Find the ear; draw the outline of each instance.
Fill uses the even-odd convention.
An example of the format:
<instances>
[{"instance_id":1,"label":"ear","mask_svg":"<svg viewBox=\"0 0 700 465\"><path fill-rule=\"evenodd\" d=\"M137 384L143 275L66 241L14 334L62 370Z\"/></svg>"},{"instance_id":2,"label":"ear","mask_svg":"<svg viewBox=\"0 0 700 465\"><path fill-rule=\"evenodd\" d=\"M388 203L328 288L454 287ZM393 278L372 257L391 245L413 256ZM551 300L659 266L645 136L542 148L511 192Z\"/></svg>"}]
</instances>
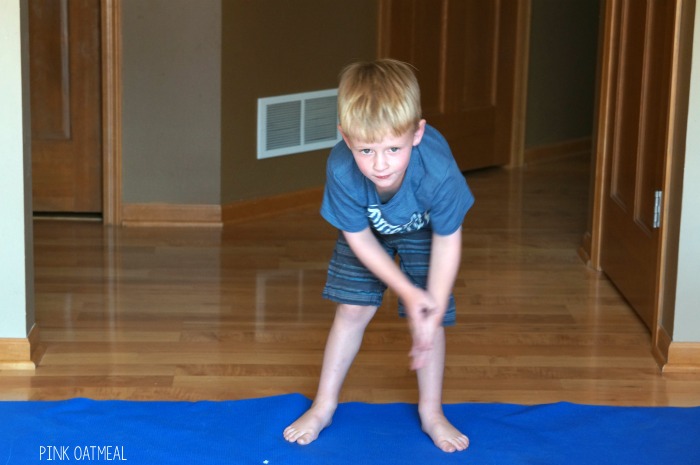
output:
<instances>
[{"instance_id":1,"label":"ear","mask_svg":"<svg viewBox=\"0 0 700 465\"><path fill-rule=\"evenodd\" d=\"M426 120L425 119L421 119L418 124L418 127L415 132L413 138L413 144L411 145L415 146L419 145L421 141L425 131Z\"/></svg>"},{"instance_id":2,"label":"ear","mask_svg":"<svg viewBox=\"0 0 700 465\"><path fill-rule=\"evenodd\" d=\"M348 137L343 130L341 126L342 125L338 125L338 129L343 139L348 147L351 147L351 145L350 141Z\"/></svg>"}]
</instances>

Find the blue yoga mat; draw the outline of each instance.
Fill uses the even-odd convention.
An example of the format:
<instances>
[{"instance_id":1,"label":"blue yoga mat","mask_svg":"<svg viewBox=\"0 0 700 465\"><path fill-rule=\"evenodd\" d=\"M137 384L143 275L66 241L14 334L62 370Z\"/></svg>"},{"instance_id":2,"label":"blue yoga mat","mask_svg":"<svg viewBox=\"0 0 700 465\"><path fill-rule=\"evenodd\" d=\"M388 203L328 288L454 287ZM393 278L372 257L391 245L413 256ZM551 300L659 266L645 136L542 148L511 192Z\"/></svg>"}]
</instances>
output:
<instances>
[{"instance_id":1,"label":"blue yoga mat","mask_svg":"<svg viewBox=\"0 0 700 465\"><path fill-rule=\"evenodd\" d=\"M123 462L129 465L200 464L266 465L463 464L616 464L649 464L700 465L700 408L622 407L589 406L566 403L531 406L504 404L454 404L445 406L446 416L471 439L471 447L466 451L449 455L439 451L421 431L415 404L390 404L343 403L338 408L332 425L312 444L305 446L286 443L281 431L309 407L311 401L298 394L237 401L161 402L71 400L53 401L0 402L0 465L42 463Z\"/></svg>"}]
</instances>

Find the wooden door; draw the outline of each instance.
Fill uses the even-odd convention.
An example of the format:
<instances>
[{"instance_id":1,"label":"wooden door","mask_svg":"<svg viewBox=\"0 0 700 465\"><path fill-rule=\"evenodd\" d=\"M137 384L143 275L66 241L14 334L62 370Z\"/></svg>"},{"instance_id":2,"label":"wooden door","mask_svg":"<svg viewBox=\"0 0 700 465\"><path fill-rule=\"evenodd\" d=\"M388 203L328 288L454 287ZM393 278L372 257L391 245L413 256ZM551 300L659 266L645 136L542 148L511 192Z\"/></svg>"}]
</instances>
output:
<instances>
[{"instance_id":1,"label":"wooden door","mask_svg":"<svg viewBox=\"0 0 700 465\"><path fill-rule=\"evenodd\" d=\"M601 245L600 250L600 266L650 329L654 329L659 288L661 213L664 200L664 177L669 140L672 136L671 115L675 104L672 93L674 62L674 49L678 33L679 2L675 0L609 0L606 6L605 32L607 39L602 85L605 89L599 112L603 125L599 135L601 151L598 158L603 165Z\"/></svg>"},{"instance_id":2,"label":"wooden door","mask_svg":"<svg viewBox=\"0 0 700 465\"><path fill-rule=\"evenodd\" d=\"M423 113L428 122L442 132L450 144L456 160L462 170L507 164L512 161L516 100L516 83L522 78L516 65L519 52L525 44L519 39L525 2L513 1L471 0L456 1L442 0L382 0L380 4L380 56L399 59L415 66L421 87Z\"/></svg>"},{"instance_id":3,"label":"wooden door","mask_svg":"<svg viewBox=\"0 0 700 465\"><path fill-rule=\"evenodd\" d=\"M101 213L102 209L101 91L100 54L100 0L29 0L30 71L32 144L33 206L35 212Z\"/></svg>"}]
</instances>

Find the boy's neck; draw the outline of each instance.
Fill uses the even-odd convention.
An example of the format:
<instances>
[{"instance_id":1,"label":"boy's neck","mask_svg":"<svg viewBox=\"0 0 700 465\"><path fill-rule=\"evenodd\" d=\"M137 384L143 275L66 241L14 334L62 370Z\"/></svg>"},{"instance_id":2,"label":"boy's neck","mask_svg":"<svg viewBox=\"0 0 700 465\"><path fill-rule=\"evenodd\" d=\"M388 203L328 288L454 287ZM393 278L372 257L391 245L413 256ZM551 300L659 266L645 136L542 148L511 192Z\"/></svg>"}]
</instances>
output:
<instances>
[{"instance_id":1,"label":"boy's neck","mask_svg":"<svg viewBox=\"0 0 700 465\"><path fill-rule=\"evenodd\" d=\"M388 203L395 195L400 189L402 184L397 187L399 188L383 191L377 188L377 192L381 203L384 204Z\"/></svg>"}]
</instances>

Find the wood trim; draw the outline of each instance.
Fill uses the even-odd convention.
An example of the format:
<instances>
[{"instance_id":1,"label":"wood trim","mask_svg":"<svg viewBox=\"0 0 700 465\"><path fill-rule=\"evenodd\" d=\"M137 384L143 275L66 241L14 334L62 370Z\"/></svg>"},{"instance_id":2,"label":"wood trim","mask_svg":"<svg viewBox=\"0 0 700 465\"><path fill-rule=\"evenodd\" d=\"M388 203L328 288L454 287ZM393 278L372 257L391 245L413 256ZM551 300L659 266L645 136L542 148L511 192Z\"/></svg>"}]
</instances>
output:
<instances>
[{"instance_id":1,"label":"wood trim","mask_svg":"<svg viewBox=\"0 0 700 465\"><path fill-rule=\"evenodd\" d=\"M102 140L103 162L103 223L107 225L121 225L122 181L122 81L121 0L101 0L102 81Z\"/></svg>"},{"instance_id":2,"label":"wood trim","mask_svg":"<svg viewBox=\"0 0 700 465\"><path fill-rule=\"evenodd\" d=\"M378 34L377 41L376 58L386 57L390 48L390 35L388 32L390 29L390 15L389 11L390 7L390 0L379 0L378 5L377 26Z\"/></svg>"},{"instance_id":3,"label":"wood trim","mask_svg":"<svg viewBox=\"0 0 700 465\"><path fill-rule=\"evenodd\" d=\"M671 339L667 334L674 330L663 325L673 325L675 310L678 261L678 244L680 233L683 173L686 147L688 108L689 104L692 51L695 11L695 1L677 3L675 15L673 59L672 63L670 99L672 107L669 116L663 184L662 223L659 240L660 244L658 258L659 268L657 272L657 295L656 310L654 315L652 345L654 353L660 354L659 363L671 359L670 347Z\"/></svg>"},{"instance_id":4,"label":"wood trim","mask_svg":"<svg viewBox=\"0 0 700 465\"><path fill-rule=\"evenodd\" d=\"M323 197L323 187L318 187L296 192L283 194L256 199L241 201L222 206L222 220L224 224L264 217L299 207L314 204L320 205Z\"/></svg>"},{"instance_id":5,"label":"wood trim","mask_svg":"<svg viewBox=\"0 0 700 465\"><path fill-rule=\"evenodd\" d=\"M526 161L525 146L527 100L528 74L529 65L531 17L532 4L531 0L523 0L518 3L516 26L516 48L514 52L514 84L511 117L512 121L511 125L509 167L522 166Z\"/></svg>"},{"instance_id":6,"label":"wood trim","mask_svg":"<svg viewBox=\"0 0 700 465\"><path fill-rule=\"evenodd\" d=\"M668 361L663 368L663 373L700 373L700 343L696 342L689 343L675 342L671 342L668 353Z\"/></svg>"},{"instance_id":7,"label":"wood trim","mask_svg":"<svg viewBox=\"0 0 700 465\"><path fill-rule=\"evenodd\" d=\"M602 199L599 191L603 186L600 176L602 172L598 159L604 147L599 136L600 131L603 130L600 119L605 117L603 110L603 104L609 101L609 77L611 46L608 41L612 38L608 26L610 20L608 7L610 2L600 4L599 9L600 20L598 30L598 44L596 68L596 80L595 84L593 134L591 142L591 151L592 159L590 183L589 218L587 228L578 251L579 255L588 267L600 272L600 251L601 215L600 206Z\"/></svg>"},{"instance_id":8,"label":"wood trim","mask_svg":"<svg viewBox=\"0 0 700 465\"><path fill-rule=\"evenodd\" d=\"M559 158L565 156L577 154L585 152L590 153L592 148L592 144L590 136L583 138L567 140L526 149L524 155L525 163L537 162Z\"/></svg>"},{"instance_id":9,"label":"wood trim","mask_svg":"<svg viewBox=\"0 0 700 465\"><path fill-rule=\"evenodd\" d=\"M323 194L323 186L294 192L236 202L222 206L216 205L198 205L155 203L149 204L126 204L122 205L121 222L122 226L192 226L219 227L226 223L232 223L266 217L297 208L315 204L321 205Z\"/></svg>"},{"instance_id":10,"label":"wood trim","mask_svg":"<svg viewBox=\"0 0 700 465\"><path fill-rule=\"evenodd\" d=\"M35 325L26 338L0 338L0 370L35 370L36 366L32 356L38 346L38 329Z\"/></svg>"},{"instance_id":11,"label":"wood trim","mask_svg":"<svg viewBox=\"0 0 700 465\"><path fill-rule=\"evenodd\" d=\"M613 71L617 60L616 51L616 44L618 32L615 25L618 21L617 16L616 2L608 1L601 4L604 18L601 30L601 45L599 65L597 106L595 118L596 123L595 132L596 136L593 151L595 162L593 186L593 201L591 217L591 239L588 251L590 267L601 272L601 249L603 225L603 206L606 193L606 186L608 174L606 168L610 154L608 148L612 130L612 107L614 96L614 86Z\"/></svg>"},{"instance_id":12,"label":"wood trim","mask_svg":"<svg viewBox=\"0 0 700 465\"><path fill-rule=\"evenodd\" d=\"M221 207L218 205L197 205L175 204L154 203L152 204L124 204L122 210L121 225L126 226L211 226L217 227L221 226Z\"/></svg>"}]
</instances>

